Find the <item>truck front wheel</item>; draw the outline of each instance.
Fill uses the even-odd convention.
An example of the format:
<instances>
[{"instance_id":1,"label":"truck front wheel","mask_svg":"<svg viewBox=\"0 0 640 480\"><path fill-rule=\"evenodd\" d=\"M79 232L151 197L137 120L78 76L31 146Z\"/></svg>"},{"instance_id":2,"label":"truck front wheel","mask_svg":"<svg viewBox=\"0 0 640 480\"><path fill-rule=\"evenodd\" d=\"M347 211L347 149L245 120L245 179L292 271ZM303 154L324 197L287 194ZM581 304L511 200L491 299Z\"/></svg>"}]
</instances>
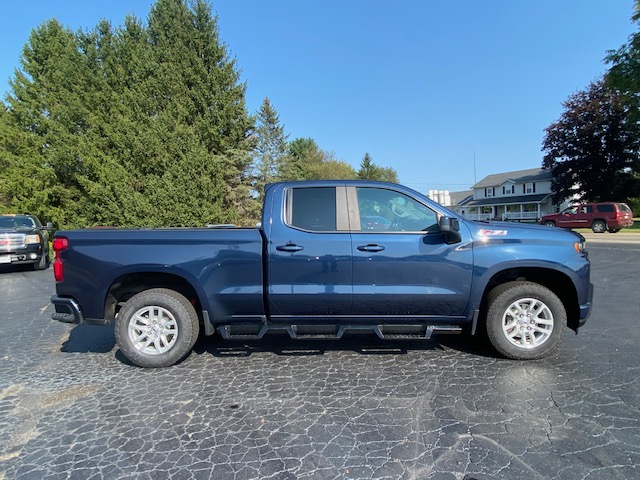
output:
<instances>
[{"instance_id":1,"label":"truck front wheel","mask_svg":"<svg viewBox=\"0 0 640 480\"><path fill-rule=\"evenodd\" d=\"M505 357L521 360L542 358L555 351L562 341L564 337L567 318L564 306L560 299L549 289L539 284L526 281L516 281L500 285L490 292L488 299L488 305L486 325L488 338L495 349Z\"/></svg>"},{"instance_id":2,"label":"truck front wheel","mask_svg":"<svg viewBox=\"0 0 640 480\"><path fill-rule=\"evenodd\" d=\"M143 367L163 367L173 365L188 355L198 337L199 331L198 317L193 306L185 297L172 290L159 288L143 291L127 301L116 317L115 334L118 345L125 356L134 364Z\"/></svg>"}]
</instances>

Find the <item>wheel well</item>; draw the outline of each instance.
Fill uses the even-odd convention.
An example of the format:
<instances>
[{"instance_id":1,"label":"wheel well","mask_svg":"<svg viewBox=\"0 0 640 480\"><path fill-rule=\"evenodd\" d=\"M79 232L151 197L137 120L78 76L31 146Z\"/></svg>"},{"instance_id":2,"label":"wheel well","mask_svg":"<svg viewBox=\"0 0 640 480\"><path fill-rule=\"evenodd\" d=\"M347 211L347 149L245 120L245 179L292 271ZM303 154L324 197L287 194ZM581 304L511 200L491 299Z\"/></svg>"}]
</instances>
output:
<instances>
[{"instance_id":1,"label":"wheel well","mask_svg":"<svg viewBox=\"0 0 640 480\"><path fill-rule=\"evenodd\" d=\"M604 223L605 227L607 226L607 223L606 219L602 218L597 218L593 220L591 225L592 225L597 222L601 222Z\"/></svg>"},{"instance_id":2,"label":"wheel well","mask_svg":"<svg viewBox=\"0 0 640 480\"><path fill-rule=\"evenodd\" d=\"M576 290L570 278L566 275L556 270L543 268L533 268L521 268L503 271L498 273L490 280L484 293L481 305L481 310L483 317L486 315L487 307L487 299L489 292L498 286L511 281L530 281L544 286L556 294L564 304L567 315L567 325L574 330L578 329L579 316L579 309Z\"/></svg>"},{"instance_id":3,"label":"wheel well","mask_svg":"<svg viewBox=\"0 0 640 480\"><path fill-rule=\"evenodd\" d=\"M115 280L108 291L105 303L105 309L104 318L114 318L121 307L126 301L135 295L143 291L155 288L166 288L178 292L190 301L194 306L200 318L202 310L199 298L193 286L185 279L176 275L153 272L148 273L137 273L123 276Z\"/></svg>"}]
</instances>

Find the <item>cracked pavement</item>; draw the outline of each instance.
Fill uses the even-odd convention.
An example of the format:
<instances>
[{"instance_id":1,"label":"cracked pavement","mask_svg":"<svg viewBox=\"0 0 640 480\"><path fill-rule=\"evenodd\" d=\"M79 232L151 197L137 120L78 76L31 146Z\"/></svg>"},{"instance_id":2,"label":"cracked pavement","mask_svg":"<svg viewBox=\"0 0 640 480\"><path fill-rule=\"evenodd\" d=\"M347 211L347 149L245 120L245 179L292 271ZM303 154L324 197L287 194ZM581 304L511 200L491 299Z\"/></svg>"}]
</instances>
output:
<instances>
[{"instance_id":1,"label":"cracked pavement","mask_svg":"<svg viewBox=\"0 0 640 480\"><path fill-rule=\"evenodd\" d=\"M558 353L544 360L521 362L502 359L471 337L439 335L426 342L382 342L373 338L327 342L293 341L278 336L254 342L226 342L216 337L201 339L190 357L176 367L154 370L131 367L117 349L112 327L66 325L50 320L49 296L55 291L52 271L0 270L0 304L3 336L0 345L0 479L412 479L640 479L640 350L638 274L640 267L640 244L589 244L595 293L593 314L578 336L569 331Z\"/></svg>"}]
</instances>

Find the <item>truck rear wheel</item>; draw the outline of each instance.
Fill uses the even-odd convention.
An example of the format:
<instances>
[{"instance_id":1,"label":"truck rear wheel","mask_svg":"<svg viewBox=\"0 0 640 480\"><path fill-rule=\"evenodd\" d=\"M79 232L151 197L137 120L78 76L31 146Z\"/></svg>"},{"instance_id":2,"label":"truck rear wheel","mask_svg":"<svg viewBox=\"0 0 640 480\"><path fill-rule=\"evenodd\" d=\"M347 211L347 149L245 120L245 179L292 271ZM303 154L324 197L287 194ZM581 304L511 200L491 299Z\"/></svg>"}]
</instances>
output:
<instances>
[{"instance_id":1,"label":"truck rear wheel","mask_svg":"<svg viewBox=\"0 0 640 480\"><path fill-rule=\"evenodd\" d=\"M526 281L516 281L500 285L490 292L488 299L488 307L486 323L488 337L493 347L500 353L506 357L519 360L543 358L557 349L564 337L567 318L564 306L560 299L549 289L539 284Z\"/></svg>"},{"instance_id":2,"label":"truck rear wheel","mask_svg":"<svg viewBox=\"0 0 640 480\"><path fill-rule=\"evenodd\" d=\"M198 338L199 330L198 317L192 304L183 296L173 290L157 288L144 291L130 298L117 315L115 327L115 334L118 345L125 356L134 364L143 367L163 367L173 365L187 356Z\"/></svg>"}]
</instances>

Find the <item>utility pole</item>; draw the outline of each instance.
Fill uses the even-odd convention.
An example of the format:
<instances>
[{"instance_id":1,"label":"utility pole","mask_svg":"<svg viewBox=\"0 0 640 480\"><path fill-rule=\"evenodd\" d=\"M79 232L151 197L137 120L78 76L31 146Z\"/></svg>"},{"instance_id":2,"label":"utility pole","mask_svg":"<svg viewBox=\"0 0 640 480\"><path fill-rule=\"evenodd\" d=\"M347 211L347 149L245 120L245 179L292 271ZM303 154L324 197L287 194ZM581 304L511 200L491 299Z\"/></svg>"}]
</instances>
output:
<instances>
[{"instance_id":1,"label":"utility pole","mask_svg":"<svg viewBox=\"0 0 640 480\"><path fill-rule=\"evenodd\" d=\"M473 158L474 176L474 185L477 184L476 164L476 159L475 150L473 152Z\"/></svg>"}]
</instances>

